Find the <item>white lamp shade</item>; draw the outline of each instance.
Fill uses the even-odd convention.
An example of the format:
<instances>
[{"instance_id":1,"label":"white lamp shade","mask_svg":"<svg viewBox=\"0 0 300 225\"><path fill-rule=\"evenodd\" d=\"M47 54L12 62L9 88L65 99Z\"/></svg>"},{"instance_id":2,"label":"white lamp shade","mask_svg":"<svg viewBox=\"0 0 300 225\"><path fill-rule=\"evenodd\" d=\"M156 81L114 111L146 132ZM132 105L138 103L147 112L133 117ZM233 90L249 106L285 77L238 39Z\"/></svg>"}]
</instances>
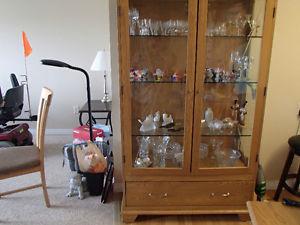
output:
<instances>
[{"instance_id":1,"label":"white lamp shade","mask_svg":"<svg viewBox=\"0 0 300 225\"><path fill-rule=\"evenodd\" d=\"M96 56L90 69L92 71L111 71L110 54L110 52L109 51L101 50L103 51L98 51Z\"/></svg>"}]
</instances>

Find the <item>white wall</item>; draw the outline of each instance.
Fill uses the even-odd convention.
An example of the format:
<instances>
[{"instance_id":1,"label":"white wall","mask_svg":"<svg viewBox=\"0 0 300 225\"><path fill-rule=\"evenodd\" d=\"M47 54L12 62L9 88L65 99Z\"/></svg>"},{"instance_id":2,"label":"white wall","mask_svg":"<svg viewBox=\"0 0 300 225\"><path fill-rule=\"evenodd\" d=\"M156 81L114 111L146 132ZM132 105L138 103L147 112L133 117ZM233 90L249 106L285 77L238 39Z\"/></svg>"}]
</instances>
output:
<instances>
[{"instance_id":1,"label":"white wall","mask_svg":"<svg viewBox=\"0 0 300 225\"><path fill-rule=\"evenodd\" d=\"M28 38L33 50L27 61L30 91L33 111L36 112L40 91L42 86L47 86L54 91L54 96L47 127L59 129L71 129L78 124L78 116L73 114L73 106L81 106L86 100L86 85L84 76L79 72L58 68L42 66L39 61L44 58L49 58L61 60L76 66L86 69L90 74L92 90L92 98L97 99L101 98L103 94L103 77L101 72L91 72L89 69L98 49L109 49L109 0L25 0L0 0L0 85L4 91L10 87L9 74L14 72L18 75L25 73L21 32L24 30L27 34ZM110 83L109 79L109 93L111 93Z\"/></svg>"},{"instance_id":2,"label":"white wall","mask_svg":"<svg viewBox=\"0 0 300 225\"><path fill-rule=\"evenodd\" d=\"M122 164L121 133L120 107L119 84L119 60L118 43L117 8L117 0L109 0L110 18L110 44L111 54L112 74L112 120L114 132L113 133L113 143L114 161L115 171L114 169L115 182L118 184L114 186L114 191L121 191L122 187L121 185L122 179Z\"/></svg>"},{"instance_id":3,"label":"white wall","mask_svg":"<svg viewBox=\"0 0 300 225\"><path fill-rule=\"evenodd\" d=\"M300 6L300 0L279 0L278 4L272 54L268 89L263 131L262 135L261 152L261 161L265 171L266 177L269 182L269 187L274 188L277 184L279 178L289 150L287 142L289 137L296 134L297 127L299 120L297 116L300 105L300 69L299 65L300 59L300 48L299 41L300 31L299 26L300 16L299 12ZM294 171L296 172L296 165L294 165Z\"/></svg>"}]
</instances>

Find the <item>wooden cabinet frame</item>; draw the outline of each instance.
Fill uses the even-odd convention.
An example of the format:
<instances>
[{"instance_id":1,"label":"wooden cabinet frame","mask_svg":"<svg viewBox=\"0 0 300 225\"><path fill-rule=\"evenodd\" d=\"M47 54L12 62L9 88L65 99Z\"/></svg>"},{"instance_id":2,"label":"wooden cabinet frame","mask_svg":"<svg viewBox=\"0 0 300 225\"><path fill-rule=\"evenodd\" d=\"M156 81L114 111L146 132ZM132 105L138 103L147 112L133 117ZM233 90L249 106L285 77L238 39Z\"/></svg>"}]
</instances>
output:
<instances>
[{"instance_id":1,"label":"wooden cabinet frame","mask_svg":"<svg viewBox=\"0 0 300 225\"><path fill-rule=\"evenodd\" d=\"M259 77L257 89L257 96L253 129L253 137L251 143L251 150L249 166L237 168L198 168L199 162L199 157L195 157L198 153L201 134L201 115L198 114L203 106L202 97L204 86L203 82L206 63L206 28L207 20L208 0L189 0L189 27L187 60L187 74L185 107L184 152L184 163L182 168L172 168L156 169L158 168L137 169L132 166L132 141L131 136L132 132L131 115L132 117L131 104L131 86L128 76L130 68L130 41L128 17L129 5L129 0L118 0L119 55L120 67L120 86L122 133L122 150L124 182L124 193L122 205L122 214L124 222L132 222L139 214L240 214L242 219L243 215L247 214L246 203L242 205L206 205L192 206L184 205L180 207L169 205L165 206L155 205L148 206L144 204L139 207L128 204L126 196L129 187L134 187L131 182L140 182L135 186L140 187L141 182L174 182L180 182L197 186L196 182L203 182L203 186L209 182L237 182L237 184L248 182L252 187L253 193L258 163L258 158L264 113L265 101L270 61L277 0L266 0L264 27L260 57ZM151 184L150 190L154 184Z\"/></svg>"},{"instance_id":2,"label":"wooden cabinet frame","mask_svg":"<svg viewBox=\"0 0 300 225\"><path fill-rule=\"evenodd\" d=\"M277 0L267 0L266 4L264 26L261 51L260 62L259 76L257 92L257 98L252 142L251 147L250 165L246 168L238 168L226 169L226 171L222 168L198 168L199 160L196 156L192 160L192 174L202 175L241 174L239 175L252 174L254 178L255 176L258 164L258 157L260 145L260 140L262 129L264 114L265 101L271 54L276 9L277 5ZM196 73L195 96L194 122L193 139L195 144L193 146L193 154L197 154L197 149L199 149L198 143L200 143L199 139L201 136L200 126L201 122L201 115L198 115L203 104L202 101L203 96L202 95L204 87L203 81L204 79L203 71L205 71L206 63L205 65L206 53L204 50L206 49L206 32L208 0L200 0L199 9L198 37Z\"/></svg>"},{"instance_id":3,"label":"wooden cabinet frame","mask_svg":"<svg viewBox=\"0 0 300 225\"><path fill-rule=\"evenodd\" d=\"M163 175L186 175L190 174L191 151L185 151L183 168L171 168L147 170L141 169L136 169L132 167L132 153L131 148L132 144L131 137L132 127L130 122L131 120L131 89L127 71L130 71L129 59L129 43L128 18L129 5L128 1L119 1L119 17L123 19L119 21L119 36L120 44L119 48L121 53L120 56L120 75L121 92L121 118L123 122L122 125L122 133L124 164L125 168L124 172L125 176L136 175L144 175L142 174L154 175L158 174ZM197 14L198 0L189 0L189 26L190 28L187 40L188 45L187 58L188 59L187 66L187 75L186 89L185 112L185 116L184 145L187 149L191 149L192 145L193 119L194 95L195 71L197 27Z\"/></svg>"}]
</instances>

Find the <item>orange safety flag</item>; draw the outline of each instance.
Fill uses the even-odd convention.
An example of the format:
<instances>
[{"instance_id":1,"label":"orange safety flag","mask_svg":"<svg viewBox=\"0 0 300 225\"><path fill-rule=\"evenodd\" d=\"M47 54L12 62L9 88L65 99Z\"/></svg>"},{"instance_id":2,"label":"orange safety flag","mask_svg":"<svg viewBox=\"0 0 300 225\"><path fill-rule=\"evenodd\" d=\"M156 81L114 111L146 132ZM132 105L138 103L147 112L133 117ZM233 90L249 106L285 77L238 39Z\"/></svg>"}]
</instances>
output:
<instances>
[{"instance_id":1,"label":"orange safety flag","mask_svg":"<svg viewBox=\"0 0 300 225\"><path fill-rule=\"evenodd\" d=\"M23 30L22 32L22 36L24 51L24 55L25 57L29 56L32 52L32 49L28 40L25 32Z\"/></svg>"}]
</instances>

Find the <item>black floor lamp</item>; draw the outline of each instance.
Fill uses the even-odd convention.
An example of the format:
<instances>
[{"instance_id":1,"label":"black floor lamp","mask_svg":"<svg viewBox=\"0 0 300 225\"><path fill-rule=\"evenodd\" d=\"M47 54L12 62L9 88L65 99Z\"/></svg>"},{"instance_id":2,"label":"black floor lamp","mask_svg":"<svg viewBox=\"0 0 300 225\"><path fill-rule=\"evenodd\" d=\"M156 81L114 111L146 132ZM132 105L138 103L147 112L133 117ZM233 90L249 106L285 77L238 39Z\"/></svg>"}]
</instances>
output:
<instances>
[{"instance_id":1,"label":"black floor lamp","mask_svg":"<svg viewBox=\"0 0 300 225\"><path fill-rule=\"evenodd\" d=\"M64 62L63 62L56 60L46 59L41 60L41 62L43 65L59 67L68 68L72 70L76 70L81 72L85 75L86 79L87 87L87 98L88 108L89 124L90 140L93 141L92 122L91 103L90 83L89 76L87 72L84 69L77 67L72 66Z\"/></svg>"},{"instance_id":2,"label":"black floor lamp","mask_svg":"<svg viewBox=\"0 0 300 225\"><path fill-rule=\"evenodd\" d=\"M90 140L93 141L92 122L91 103L90 82L88 73L84 70L84 69L72 66L66 63L60 61L47 59L40 60L43 65L51 66L68 68L74 70L80 71L84 74L86 78L87 88L88 112L89 118L89 124ZM89 173L85 173L87 180L89 191L91 195L100 195L102 192L104 176L104 173L93 174ZM105 182L104 192L101 199L101 202L104 203L106 202L107 196L112 184L113 174L114 169L112 161L111 161L109 165L107 178Z\"/></svg>"}]
</instances>

